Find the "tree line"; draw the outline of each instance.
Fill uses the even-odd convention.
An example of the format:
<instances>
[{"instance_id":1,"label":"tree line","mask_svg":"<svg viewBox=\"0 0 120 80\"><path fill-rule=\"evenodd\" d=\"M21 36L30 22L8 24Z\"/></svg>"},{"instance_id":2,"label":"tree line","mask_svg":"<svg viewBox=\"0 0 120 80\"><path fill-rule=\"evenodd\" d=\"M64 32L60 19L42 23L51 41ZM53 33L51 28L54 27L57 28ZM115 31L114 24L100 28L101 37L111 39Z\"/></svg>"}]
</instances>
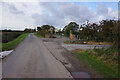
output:
<instances>
[{"instance_id":1,"label":"tree line","mask_svg":"<svg viewBox=\"0 0 120 80\"><path fill-rule=\"evenodd\" d=\"M75 22L71 22L63 28L63 31L62 31L65 35L65 36L69 37L70 33L70 30L73 31L71 32L77 36L75 37L81 40L89 41L104 42L104 41L107 42L116 43L118 40L118 35L119 37L118 33L119 35L118 29L118 25L119 27L118 22L120 21L116 20L104 20L100 21L97 25L97 23L90 23L88 20L86 24L83 24L79 26L80 25Z\"/></svg>"},{"instance_id":2,"label":"tree line","mask_svg":"<svg viewBox=\"0 0 120 80\"><path fill-rule=\"evenodd\" d=\"M37 33L42 36L45 37L45 34L54 34L55 32L55 27L50 25L42 25L40 28L38 25L37 30L38 32Z\"/></svg>"}]
</instances>

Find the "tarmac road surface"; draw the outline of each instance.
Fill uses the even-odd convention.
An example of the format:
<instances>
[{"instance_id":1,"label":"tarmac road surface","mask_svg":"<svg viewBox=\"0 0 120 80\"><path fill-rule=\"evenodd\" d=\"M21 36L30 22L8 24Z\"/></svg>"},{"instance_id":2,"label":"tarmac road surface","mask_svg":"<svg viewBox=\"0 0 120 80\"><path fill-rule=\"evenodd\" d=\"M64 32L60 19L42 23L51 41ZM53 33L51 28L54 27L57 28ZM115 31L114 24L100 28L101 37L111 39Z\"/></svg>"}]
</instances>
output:
<instances>
[{"instance_id":1,"label":"tarmac road surface","mask_svg":"<svg viewBox=\"0 0 120 80\"><path fill-rule=\"evenodd\" d=\"M43 41L38 38L33 34L29 34L25 40L17 46L13 52L2 61L2 77L5 78L72 78L72 77L68 70L63 66L61 62L55 59L55 58L49 51L45 46L43 43Z\"/></svg>"}]
</instances>

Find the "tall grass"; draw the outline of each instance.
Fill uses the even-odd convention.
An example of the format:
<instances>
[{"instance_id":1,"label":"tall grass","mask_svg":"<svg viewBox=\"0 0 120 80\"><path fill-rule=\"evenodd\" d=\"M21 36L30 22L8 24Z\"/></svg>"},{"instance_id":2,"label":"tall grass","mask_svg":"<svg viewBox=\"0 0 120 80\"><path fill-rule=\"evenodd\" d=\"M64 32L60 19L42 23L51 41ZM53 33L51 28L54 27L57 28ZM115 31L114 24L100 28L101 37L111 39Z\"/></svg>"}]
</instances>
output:
<instances>
[{"instance_id":1,"label":"tall grass","mask_svg":"<svg viewBox=\"0 0 120 80\"><path fill-rule=\"evenodd\" d=\"M86 66L90 67L90 69L95 71L99 74L105 78L118 78L118 71L119 73L118 68L118 50L113 46L105 50L103 49L96 49L96 48L92 50L86 50L81 52L75 51L71 52L76 55L79 60Z\"/></svg>"},{"instance_id":2,"label":"tall grass","mask_svg":"<svg viewBox=\"0 0 120 80\"><path fill-rule=\"evenodd\" d=\"M29 34L23 34L21 35L17 38L7 43L2 43L1 46L2 44L1 48L2 46L2 51L14 49L17 45L25 39L28 35Z\"/></svg>"},{"instance_id":3,"label":"tall grass","mask_svg":"<svg viewBox=\"0 0 120 80\"><path fill-rule=\"evenodd\" d=\"M0 37L2 37L2 43L6 43L15 39L21 35L22 34L24 33L22 32L0 32L2 33Z\"/></svg>"}]
</instances>

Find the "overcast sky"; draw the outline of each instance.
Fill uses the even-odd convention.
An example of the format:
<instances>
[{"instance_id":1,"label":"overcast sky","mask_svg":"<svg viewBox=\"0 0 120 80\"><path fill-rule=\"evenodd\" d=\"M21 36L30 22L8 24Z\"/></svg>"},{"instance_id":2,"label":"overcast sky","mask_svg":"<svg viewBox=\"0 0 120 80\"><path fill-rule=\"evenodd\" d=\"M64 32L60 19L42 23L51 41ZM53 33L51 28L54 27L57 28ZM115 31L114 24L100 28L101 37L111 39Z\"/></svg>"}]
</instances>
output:
<instances>
[{"instance_id":1,"label":"overcast sky","mask_svg":"<svg viewBox=\"0 0 120 80\"><path fill-rule=\"evenodd\" d=\"M0 15L1 18L2 16L2 29L12 29L16 30L20 29L23 30L26 28L34 28L37 26L46 25L44 24L52 25L58 28L62 28L70 22L73 21L79 23L77 24L82 24L86 22L86 20L89 20L91 22L98 22L104 19L117 19L118 17L118 3L116 2L81 2L2 2L1 4L0 2L0 6L2 6L2 15Z\"/></svg>"}]
</instances>

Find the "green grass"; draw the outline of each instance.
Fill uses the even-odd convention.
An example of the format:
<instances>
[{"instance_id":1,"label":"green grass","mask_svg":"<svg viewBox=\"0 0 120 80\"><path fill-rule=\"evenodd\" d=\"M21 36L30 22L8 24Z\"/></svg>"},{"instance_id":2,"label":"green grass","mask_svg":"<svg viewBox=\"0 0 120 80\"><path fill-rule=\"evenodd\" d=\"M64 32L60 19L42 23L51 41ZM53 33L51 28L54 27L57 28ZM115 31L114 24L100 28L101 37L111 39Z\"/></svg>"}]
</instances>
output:
<instances>
[{"instance_id":1,"label":"green grass","mask_svg":"<svg viewBox=\"0 0 120 80\"><path fill-rule=\"evenodd\" d=\"M86 50L82 52L71 52L77 56L77 57L84 65L89 67L90 69L95 71L99 74L105 78L118 78L118 69L108 65L103 62L96 57L93 57L93 55L89 53L89 50Z\"/></svg>"},{"instance_id":2,"label":"green grass","mask_svg":"<svg viewBox=\"0 0 120 80\"><path fill-rule=\"evenodd\" d=\"M34 35L41 38L45 38L45 37L40 35L36 33L34 33Z\"/></svg>"},{"instance_id":3,"label":"green grass","mask_svg":"<svg viewBox=\"0 0 120 80\"><path fill-rule=\"evenodd\" d=\"M27 33L25 34L23 34L21 35L15 39L7 43L4 43L0 44L1 46L2 44L2 51L14 49L17 45L25 39L28 35Z\"/></svg>"}]
</instances>

